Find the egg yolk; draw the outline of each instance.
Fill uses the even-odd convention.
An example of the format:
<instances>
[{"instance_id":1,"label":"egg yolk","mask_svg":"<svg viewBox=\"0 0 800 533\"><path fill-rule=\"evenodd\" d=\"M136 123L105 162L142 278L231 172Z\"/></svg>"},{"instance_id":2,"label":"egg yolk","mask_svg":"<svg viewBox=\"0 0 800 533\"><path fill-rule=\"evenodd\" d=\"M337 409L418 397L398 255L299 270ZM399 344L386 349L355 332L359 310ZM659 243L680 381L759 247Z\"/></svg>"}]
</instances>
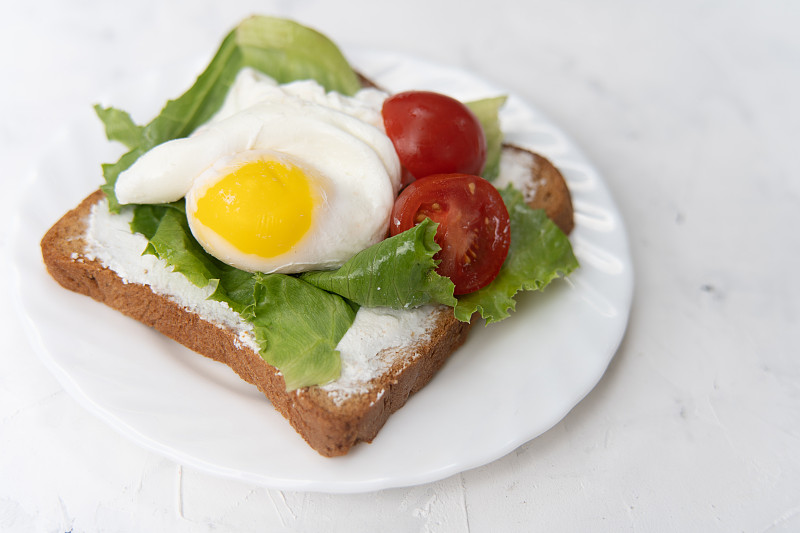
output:
<instances>
[{"instance_id":1,"label":"egg yolk","mask_svg":"<svg viewBox=\"0 0 800 533\"><path fill-rule=\"evenodd\" d=\"M195 215L196 219L242 252L268 258L280 255L290 250L310 228L315 203L308 177L301 168L286 162L270 160L259 160L242 165L207 188L198 200Z\"/></svg>"}]
</instances>

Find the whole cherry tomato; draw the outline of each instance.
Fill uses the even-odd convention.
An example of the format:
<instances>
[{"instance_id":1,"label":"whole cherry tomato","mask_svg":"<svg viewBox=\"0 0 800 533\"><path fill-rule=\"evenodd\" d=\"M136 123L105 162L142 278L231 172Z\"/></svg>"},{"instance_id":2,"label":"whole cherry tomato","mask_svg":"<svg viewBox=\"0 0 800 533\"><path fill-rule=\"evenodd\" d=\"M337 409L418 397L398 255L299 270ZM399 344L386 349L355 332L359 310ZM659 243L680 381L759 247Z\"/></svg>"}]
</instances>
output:
<instances>
[{"instance_id":1,"label":"whole cherry tomato","mask_svg":"<svg viewBox=\"0 0 800 533\"><path fill-rule=\"evenodd\" d=\"M459 173L480 175L486 162L486 140L481 124L467 106L455 99L439 93L424 91L408 91L389 97L383 104L382 113L387 134L392 141L402 164L414 178L419 179L432 174L447 173Z\"/></svg>"},{"instance_id":2,"label":"whole cherry tomato","mask_svg":"<svg viewBox=\"0 0 800 533\"><path fill-rule=\"evenodd\" d=\"M510 226L509 215L501 196L492 184L478 176L462 174L435 174L413 182L400 193L393 208L390 231L393 236L429 218L438 223L435 240L442 248L433 258L441 261L436 270L439 274L450 278L455 285L455 295L473 292L489 284L497 275L508 253L510 242Z\"/></svg>"}]
</instances>

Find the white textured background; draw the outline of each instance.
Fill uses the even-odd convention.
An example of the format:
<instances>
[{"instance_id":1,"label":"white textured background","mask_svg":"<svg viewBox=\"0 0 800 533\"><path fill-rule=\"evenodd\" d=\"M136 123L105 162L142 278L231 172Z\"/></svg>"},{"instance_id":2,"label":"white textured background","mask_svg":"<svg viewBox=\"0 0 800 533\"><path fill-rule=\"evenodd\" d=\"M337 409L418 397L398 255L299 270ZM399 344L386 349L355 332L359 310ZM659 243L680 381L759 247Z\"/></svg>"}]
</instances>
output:
<instances>
[{"instance_id":1,"label":"white textured background","mask_svg":"<svg viewBox=\"0 0 800 533\"><path fill-rule=\"evenodd\" d=\"M320 1L156 1L46 0L26 3L5 1L0 6L0 223L9 227L19 181L33 169L47 140L104 97L108 89L140 72L174 70L190 72L185 59L212 54L222 36L247 13L287 15L322 31L336 41L404 52L469 69L539 106L576 140L607 180L628 225L636 273L634 304L627 337L599 386L555 428L499 461L433 484L358 495L330 495L269 490L196 472L136 447L80 408L35 357L8 302L8 232L0 232L0 340L0 531L700 531L800 531L800 336L798 329L800 246L800 148L800 4L791 0L763 1L473 1L408 0L391 4L364 0ZM112 102L145 121L154 110L136 108L135 90L129 100ZM175 93L185 87L190 78L176 80Z\"/></svg>"}]
</instances>

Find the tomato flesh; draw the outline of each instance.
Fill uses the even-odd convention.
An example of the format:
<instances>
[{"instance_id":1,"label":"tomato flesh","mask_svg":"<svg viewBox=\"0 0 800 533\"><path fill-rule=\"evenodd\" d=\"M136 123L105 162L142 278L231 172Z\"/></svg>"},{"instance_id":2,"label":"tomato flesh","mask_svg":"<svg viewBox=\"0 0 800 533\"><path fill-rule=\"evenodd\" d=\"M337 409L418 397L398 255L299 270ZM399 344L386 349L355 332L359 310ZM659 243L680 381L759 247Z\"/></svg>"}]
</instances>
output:
<instances>
[{"instance_id":1,"label":"tomato flesh","mask_svg":"<svg viewBox=\"0 0 800 533\"><path fill-rule=\"evenodd\" d=\"M455 294L466 294L487 286L498 274L507 255L510 243L510 222L507 210L501 196L491 183L478 176L462 174L435 174L413 182L401 192L395 203L392 214L390 231L393 236L410 228L428 218L439 224L434 240L442 249L433 257L441 262L436 271L441 275L449 277L455 286Z\"/></svg>"},{"instance_id":2,"label":"tomato flesh","mask_svg":"<svg viewBox=\"0 0 800 533\"><path fill-rule=\"evenodd\" d=\"M407 91L392 96L386 99L381 110L387 135L392 141L404 168L416 179L439 173L461 173L478 175L482 172L486 159L486 139L480 122L467 106L455 99L442 94L426 91Z\"/></svg>"}]
</instances>

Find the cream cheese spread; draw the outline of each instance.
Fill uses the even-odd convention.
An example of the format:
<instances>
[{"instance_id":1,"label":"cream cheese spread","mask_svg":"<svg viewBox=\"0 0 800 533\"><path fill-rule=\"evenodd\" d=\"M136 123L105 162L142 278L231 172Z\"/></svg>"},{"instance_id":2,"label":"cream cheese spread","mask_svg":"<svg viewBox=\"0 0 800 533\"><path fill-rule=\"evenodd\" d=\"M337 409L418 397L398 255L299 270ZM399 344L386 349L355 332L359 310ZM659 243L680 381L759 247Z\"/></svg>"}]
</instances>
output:
<instances>
[{"instance_id":1,"label":"cream cheese spread","mask_svg":"<svg viewBox=\"0 0 800 533\"><path fill-rule=\"evenodd\" d=\"M499 175L493 183L498 189L503 189L509 184L514 186L518 190L522 192L525 202L530 202L535 196L538 184L532 177L538 172L536 158L532 153L522 150L508 150L504 149L501 153Z\"/></svg>"}]
</instances>

